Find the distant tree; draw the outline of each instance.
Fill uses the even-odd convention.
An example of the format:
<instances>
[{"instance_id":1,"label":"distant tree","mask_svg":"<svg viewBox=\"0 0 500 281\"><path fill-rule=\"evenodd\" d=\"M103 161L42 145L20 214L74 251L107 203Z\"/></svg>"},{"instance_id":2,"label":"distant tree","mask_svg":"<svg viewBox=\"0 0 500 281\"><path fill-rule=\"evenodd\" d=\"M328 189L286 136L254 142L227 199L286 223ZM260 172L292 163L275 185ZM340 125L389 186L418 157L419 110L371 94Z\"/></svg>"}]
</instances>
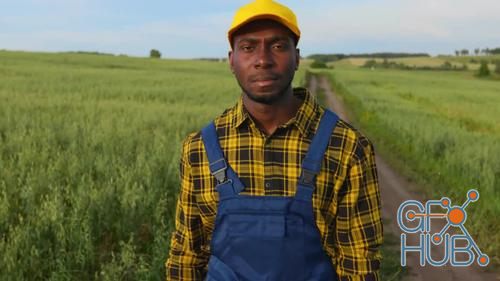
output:
<instances>
[{"instance_id":1,"label":"distant tree","mask_svg":"<svg viewBox=\"0 0 500 281\"><path fill-rule=\"evenodd\" d=\"M450 69L452 68L452 64L448 61L445 61L441 66L442 69Z\"/></svg>"},{"instance_id":2,"label":"distant tree","mask_svg":"<svg viewBox=\"0 0 500 281\"><path fill-rule=\"evenodd\" d=\"M161 58L161 54L160 51L159 51L155 49L151 49L150 54L150 58Z\"/></svg>"},{"instance_id":3,"label":"distant tree","mask_svg":"<svg viewBox=\"0 0 500 281\"><path fill-rule=\"evenodd\" d=\"M455 54L456 56L460 56L460 51L459 50L455 50Z\"/></svg>"},{"instance_id":4,"label":"distant tree","mask_svg":"<svg viewBox=\"0 0 500 281\"><path fill-rule=\"evenodd\" d=\"M480 77L485 77L490 75L490 71L488 67L488 62L484 60L480 62L482 63L481 64L477 75Z\"/></svg>"},{"instance_id":5,"label":"distant tree","mask_svg":"<svg viewBox=\"0 0 500 281\"><path fill-rule=\"evenodd\" d=\"M306 57L309 59L326 62L331 62L342 59L347 58L392 58L415 57L430 57L430 55L426 53L367 53L347 54L343 54L340 53L336 54L313 54Z\"/></svg>"},{"instance_id":6,"label":"distant tree","mask_svg":"<svg viewBox=\"0 0 500 281\"><path fill-rule=\"evenodd\" d=\"M489 50L489 53L492 54L500 54L500 47L499 47L497 48L496 48Z\"/></svg>"},{"instance_id":7,"label":"distant tree","mask_svg":"<svg viewBox=\"0 0 500 281\"><path fill-rule=\"evenodd\" d=\"M314 55L310 55L306 58L311 59L312 59L315 61L327 63L327 62L331 62L336 61L346 56L342 54L312 54Z\"/></svg>"},{"instance_id":8,"label":"distant tree","mask_svg":"<svg viewBox=\"0 0 500 281\"><path fill-rule=\"evenodd\" d=\"M462 57L463 56L467 56L469 54L469 50L466 49L462 49L461 52Z\"/></svg>"},{"instance_id":9,"label":"distant tree","mask_svg":"<svg viewBox=\"0 0 500 281\"><path fill-rule=\"evenodd\" d=\"M364 65L363 66L363 67L370 68L374 68L378 65L377 64L376 60L372 59L365 61Z\"/></svg>"},{"instance_id":10,"label":"distant tree","mask_svg":"<svg viewBox=\"0 0 500 281\"><path fill-rule=\"evenodd\" d=\"M311 64L310 67L313 68L328 68L328 67L325 62L321 61L314 60Z\"/></svg>"},{"instance_id":11,"label":"distant tree","mask_svg":"<svg viewBox=\"0 0 500 281\"><path fill-rule=\"evenodd\" d=\"M496 64L495 71L496 74L500 74L500 60L497 60L495 64Z\"/></svg>"},{"instance_id":12,"label":"distant tree","mask_svg":"<svg viewBox=\"0 0 500 281\"><path fill-rule=\"evenodd\" d=\"M480 50L481 49L478 48L474 49L474 52L476 56L478 56L480 51Z\"/></svg>"}]
</instances>

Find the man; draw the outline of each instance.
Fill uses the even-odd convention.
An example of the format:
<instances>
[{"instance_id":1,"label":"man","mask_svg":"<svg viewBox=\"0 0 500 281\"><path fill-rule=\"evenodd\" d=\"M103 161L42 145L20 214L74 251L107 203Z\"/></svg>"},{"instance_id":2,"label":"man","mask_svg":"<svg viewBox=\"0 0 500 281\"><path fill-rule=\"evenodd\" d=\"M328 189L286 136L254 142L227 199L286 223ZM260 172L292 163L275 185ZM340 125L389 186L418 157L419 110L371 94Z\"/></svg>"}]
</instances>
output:
<instances>
[{"instance_id":1,"label":"man","mask_svg":"<svg viewBox=\"0 0 500 281\"><path fill-rule=\"evenodd\" d=\"M378 248L382 241L382 227L380 213L380 200L373 148L369 140L331 112L320 107L312 96L303 88L292 89L291 83L299 63L299 51L296 46L301 36L295 16L287 7L270 0L258 0L240 8L227 35L232 49L229 53L230 66L243 92L238 103L218 117L201 131L190 135L184 140L180 167L181 189L178 201L175 230L172 236L170 255L167 264L167 280L379 280L380 255Z\"/></svg>"}]
</instances>

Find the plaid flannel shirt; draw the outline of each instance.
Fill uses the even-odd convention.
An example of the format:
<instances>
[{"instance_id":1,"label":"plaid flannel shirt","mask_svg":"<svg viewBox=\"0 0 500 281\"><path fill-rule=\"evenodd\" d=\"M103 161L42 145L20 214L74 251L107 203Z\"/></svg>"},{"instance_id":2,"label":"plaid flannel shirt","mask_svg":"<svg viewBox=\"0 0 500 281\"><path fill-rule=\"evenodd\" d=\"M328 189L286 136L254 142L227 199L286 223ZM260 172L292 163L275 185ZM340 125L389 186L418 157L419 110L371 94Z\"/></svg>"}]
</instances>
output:
<instances>
[{"instance_id":1,"label":"plaid flannel shirt","mask_svg":"<svg viewBox=\"0 0 500 281\"><path fill-rule=\"evenodd\" d=\"M313 201L316 223L321 235L323 247L331 259L340 280L379 280L379 268L381 256L379 250L383 237L380 207L380 197L373 146L369 140L344 121L339 120L330 139L320 173L317 177ZM279 127L272 135L268 136L260 131L244 107L241 98L234 107L228 109L215 120L221 146L226 158L245 186L244 195L293 196L295 192L301 165L324 110L304 88L295 88L294 95L304 100L295 117ZM181 186L177 204L175 228L171 238L170 258L166 262L167 280L203 280L206 274L210 250L211 235L213 231L218 201L218 194L215 188L216 182L210 171L200 132L190 134L184 141L180 165Z\"/></svg>"}]
</instances>

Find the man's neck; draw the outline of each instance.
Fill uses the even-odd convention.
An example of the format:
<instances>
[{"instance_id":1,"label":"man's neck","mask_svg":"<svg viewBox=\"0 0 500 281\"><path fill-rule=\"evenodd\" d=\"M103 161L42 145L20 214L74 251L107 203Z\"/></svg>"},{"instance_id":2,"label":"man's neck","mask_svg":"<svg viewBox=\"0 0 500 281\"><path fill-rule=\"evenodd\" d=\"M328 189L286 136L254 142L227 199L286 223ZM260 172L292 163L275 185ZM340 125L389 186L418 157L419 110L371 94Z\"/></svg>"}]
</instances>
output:
<instances>
[{"instance_id":1,"label":"man's neck","mask_svg":"<svg viewBox=\"0 0 500 281\"><path fill-rule=\"evenodd\" d=\"M291 91L274 104L265 104L254 101L244 94L243 95L243 105L250 115L260 130L268 136L273 134L278 127L288 121L295 116L303 101L293 95L293 91Z\"/></svg>"}]
</instances>

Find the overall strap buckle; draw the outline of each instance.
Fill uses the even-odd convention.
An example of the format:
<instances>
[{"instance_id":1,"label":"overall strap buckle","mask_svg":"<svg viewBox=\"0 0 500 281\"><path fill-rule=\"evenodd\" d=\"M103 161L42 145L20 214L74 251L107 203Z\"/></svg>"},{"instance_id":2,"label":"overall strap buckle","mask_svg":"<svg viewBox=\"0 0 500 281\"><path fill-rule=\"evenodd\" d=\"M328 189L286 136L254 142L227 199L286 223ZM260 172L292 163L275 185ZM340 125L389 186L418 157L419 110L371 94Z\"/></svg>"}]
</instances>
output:
<instances>
[{"instance_id":1,"label":"overall strap buckle","mask_svg":"<svg viewBox=\"0 0 500 281\"><path fill-rule=\"evenodd\" d=\"M210 163L210 167L211 173L216 179L219 184L224 183L226 180L226 176L227 164L224 158L221 158L221 159L214 161L216 162Z\"/></svg>"},{"instance_id":2,"label":"overall strap buckle","mask_svg":"<svg viewBox=\"0 0 500 281\"><path fill-rule=\"evenodd\" d=\"M303 168L302 167L302 172L300 177L299 179L299 183L308 186L314 186L314 182L316 174L316 172Z\"/></svg>"}]
</instances>

